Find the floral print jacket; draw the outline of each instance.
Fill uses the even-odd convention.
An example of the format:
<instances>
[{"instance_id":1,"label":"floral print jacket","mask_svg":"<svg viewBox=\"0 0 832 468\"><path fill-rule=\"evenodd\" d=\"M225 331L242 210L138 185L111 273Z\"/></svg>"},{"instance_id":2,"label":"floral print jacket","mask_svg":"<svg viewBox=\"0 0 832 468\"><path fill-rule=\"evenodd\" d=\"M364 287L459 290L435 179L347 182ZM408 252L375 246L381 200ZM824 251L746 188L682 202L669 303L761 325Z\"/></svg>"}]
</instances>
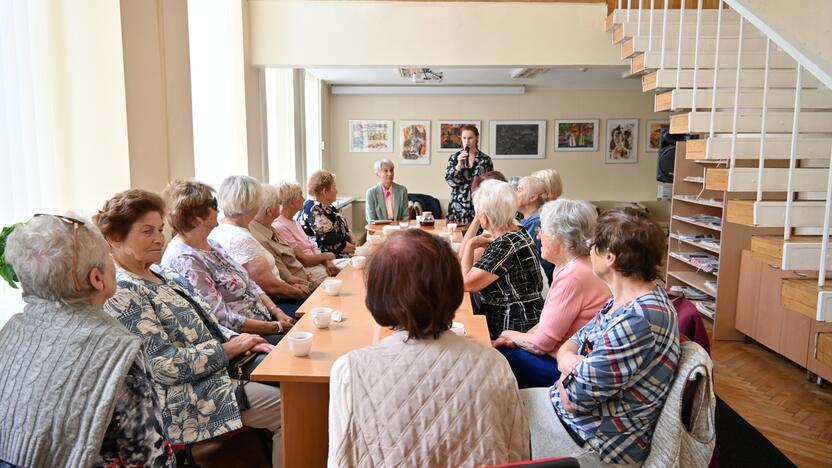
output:
<instances>
[{"instance_id":1,"label":"floral print jacket","mask_svg":"<svg viewBox=\"0 0 832 468\"><path fill-rule=\"evenodd\" d=\"M474 215L474 209L471 194L471 185L475 177L494 170L494 166L490 157L480 151L476 154L472 167L468 168L464 168L459 171L456 170L457 159L460 152L458 151L450 156L445 174L445 179L447 183L451 188L447 217L448 221L453 221L461 223L472 223Z\"/></svg>"},{"instance_id":2,"label":"floral print jacket","mask_svg":"<svg viewBox=\"0 0 832 468\"><path fill-rule=\"evenodd\" d=\"M150 270L161 280L161 284L149 281L117 267L117 292L104 306L105 310L143 340L148 363L159 398L165 428L171 443L191 443L208 439L239 428L242 424L234 392L235 386L226 371L228 360L221 343L235 334L218 324L208 305L185 278L168 269L155 265Z\"/></svg>"},{"instance_id":3,"label":"floral print jacket","mask_svg":"<svg viewBox=\"0 0 832 468\"><path fill-rule=\"evenodd\" d=\"M348 257L343 251L350 239L348 223L335 206L325 206L316 200L306 200L300 214L299 223L307 235L314 240L321 252L330 252L335 254L339 257Z\"/></svg>"}]
</instances>

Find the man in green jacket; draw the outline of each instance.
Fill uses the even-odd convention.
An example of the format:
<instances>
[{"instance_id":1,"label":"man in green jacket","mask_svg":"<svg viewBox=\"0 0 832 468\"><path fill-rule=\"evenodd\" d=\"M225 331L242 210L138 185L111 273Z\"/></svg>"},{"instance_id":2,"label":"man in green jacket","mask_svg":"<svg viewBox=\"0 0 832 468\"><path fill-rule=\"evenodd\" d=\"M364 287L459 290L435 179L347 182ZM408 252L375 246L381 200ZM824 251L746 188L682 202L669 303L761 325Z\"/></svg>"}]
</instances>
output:
<instances>
[{"instance_id":1,"label":"man in green jacket","mask_svg":"<svg viewBox=\"0 0 832 468\"><path fill-rule=\"evenodd\" d=\"M365 196L365 216L368 223L378 220L408 220L408 193L406 187L393 182L394 176L394 163L388 159L382 159L374 163L374 170L380 183L368 189Z\"/></svg>"}]
</instances>

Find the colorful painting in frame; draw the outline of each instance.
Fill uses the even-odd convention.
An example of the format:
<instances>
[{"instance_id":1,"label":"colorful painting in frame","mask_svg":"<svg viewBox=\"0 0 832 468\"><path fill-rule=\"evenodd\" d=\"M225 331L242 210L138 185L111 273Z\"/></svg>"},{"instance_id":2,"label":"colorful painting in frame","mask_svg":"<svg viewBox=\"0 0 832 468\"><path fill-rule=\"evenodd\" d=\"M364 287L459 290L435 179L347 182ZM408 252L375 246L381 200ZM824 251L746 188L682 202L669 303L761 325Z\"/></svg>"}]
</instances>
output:
<instances>
[{"instance_id":1,"label":"colorful painting in frame","mask_svg":"<svg viewBox=\"0 0 832 468\"><path fill-rule=\"evenodd\" d=\"M607 147L605 161L608 164L633 164L638 162L638 119L608 119L606 123L606 135Z\"/></svg>"},{"instance_id":2,"label":"colorful painting in frame","mask_svg":"<svg viewBox=\"0 0 832 468\"><path fill-rule=\"evenodd\" d=\"M404 165L430 165L430 133L431 121L427 120L421 121L399 120L400 138L400 163Z\"/></svg>"},{"instance_id":3,"label":"colorful painting in frame","mask_svg":"<svg viewBox=\"0 0 832 468\"><path fill-rule=\"evenodd\" d=\"M390 153L394 151L393 144L393 135L394 129L392 120L349 120L349 127L348 131L349 139L349 152L377 152Z\"/></svg>"},{"instance_id":4,"label":"colorful painting in frame","mask_svg":"<svg viewBox=\"0 0 832 468\"><path fill-rule=\"evenodd\" d=\"M666 120L650 120L646 122L646 145L645 152L658 152L661 141L661 128L669 129L669 122Z\"/></svg>"},{"instance_id":5,"label":"colorful painting in frame","mask_svg":"<svg viewBox=\"0 0 832 468\"><path fill-rule=\"evenodd\" d=\"M545 159L546 120L528 120L524 121L489 121L489 155L495 159Z\"/></svg>"},{"instance_id":6,"label":"colorful painting in frame","mask_svg":"<svg viewBox=\"0 0 832 468\"><path fill-rule=\"evenodd\" d=\"M442 152L454 152L458 151L462 148L462 144L460 134L460 128L464 125L468 124L476 126L481 136L481 121L477 120L441 120L437 122L437 134L438 136L437 151ZM480 146L482 142L480 138Z\"/></svg>"},{"instance_id":7,"label":"colorful painting in frame","mask_svg":"<svg viewBox=\"0 0 832 468\"><path fill-rule=\"evenodd\" d=\"M572 119L568 120L555 120L555 151L598 151L599 120L595 119Z\"/></svg>"}]
</instances>

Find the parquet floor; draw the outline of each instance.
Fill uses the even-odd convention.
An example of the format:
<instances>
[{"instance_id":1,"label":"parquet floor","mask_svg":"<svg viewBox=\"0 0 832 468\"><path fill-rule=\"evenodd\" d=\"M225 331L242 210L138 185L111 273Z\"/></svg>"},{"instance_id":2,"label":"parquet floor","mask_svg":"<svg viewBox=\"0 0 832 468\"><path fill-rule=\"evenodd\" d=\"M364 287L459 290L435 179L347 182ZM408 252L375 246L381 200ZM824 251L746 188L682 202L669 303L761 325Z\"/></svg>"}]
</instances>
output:
<instances>
[{"instance_id":1,"label":"parquet floor","mask_svg":"<svg viewBox=\"0 0 832 468\"><path fill-rule=\"evenodd\" d=\"M828 384L823 388L806 380L805 370L756 343L717 341L712 343L712 353L716 394L781 450L791 461L801 467L832 467L832 385Z\"/></svg>"}]
</instances>

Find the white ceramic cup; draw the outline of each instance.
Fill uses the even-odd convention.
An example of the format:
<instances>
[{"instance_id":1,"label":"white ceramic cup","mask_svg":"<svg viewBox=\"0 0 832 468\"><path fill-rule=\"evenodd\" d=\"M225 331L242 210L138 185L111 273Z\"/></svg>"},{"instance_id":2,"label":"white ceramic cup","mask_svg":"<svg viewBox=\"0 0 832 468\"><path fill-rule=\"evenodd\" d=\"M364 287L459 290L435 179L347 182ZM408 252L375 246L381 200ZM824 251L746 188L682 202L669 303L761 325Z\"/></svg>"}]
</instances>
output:
<instances>
[{"instance_id":1,"label":"white ceramic cup","mask_svg":"<svg viewBox=\"0 0 832 468\"><path fill-rule=\"evenodd\" d=\"M364 245L362 246L356 247L355 251L355 255L360 256L368 256L370 251L370 246L368 245Z\"/></svg>"},{"instance_id":2,"label":"white ceramic cup","mask_svg":"<svg viewBox=\"0 0 832 468\"><path fill-rule=\"evenodd\" d=\"M452 248L455 253L459 253L461 250L462 243L458 242L452 242L451 245Z\"/></svg>"},{"instance_id":3,"label":"white ceramic cup","mask_svg":"<svg viewBox=\"0 0 832 468\"><path fill-rule=\"evenodd\" d=\"M372 235L374 234L368 234L367 237L367 243L370 244L382 242L383 240L382 236L378 234Z\"/></svg>"},{"instance_id":4,"label":"white ceramic cup","mask_svg":"<svg viewBox=\"0 0 832 468\"><path fill-rule=\"evenodd\" d=\"M457 224L455 223L448 223L447 225L447 229L449 233L453 233L456 229L457 228Z\"/></svg>"},{"instance_id":5,"label":"white ceramic cup","mask_svg":"<svg viewBox=\"0 0 832 468\"><path fill-rule=\"evenodd\" d=\"M452 243L452 236L450 233L446 232L439 232L438 235L440 238L449 243Z\"/></svg>"},{"instance_id":6,"label":"white ceramic cup","mask_svg":"<svg viewBox=\"0 0 832 468\"><path fill-rule=\"evenodd\" d=\"M350 259L350 265L354 268L358 269L362 269L363 268L366 261L366 257L364 256L355 256L351 258Z\"/></svg>"},{"instance_id":7,"label":"white ceramic cup","mask_svg":"<svg viewBox=\"0 0 832 468\"><path fill-rule=\"evenodd\" d=\"M310 312L312 319L313 324L320 329L328 328L331 322L333 309L326 307L320 307L316 308L313 308Z\"/></svg>"},{"instance_id":8,"label":"white ceramic cup","mask_svg":"<svg viewBox=\"0 0 832 468\"><path fill-rule=\"evenodd\" d=\"M409 221L400 221L399 223L399 227L402 229L404 229L408 228L409 224Z\"/></svg>"},{"instance_id":9,"label":"white ceramic cup","mask_svg":"<svg viewBox=\"0 0 832 468\"><path fill-rule=\"evenodd\" d=\"M335 278L327 278L321 283L323 290L326 295L332 296L336 296L339 294L343 281L339 279Z\"/></svg>"},{"instance_id":10,"label":"white ceramic cup","mask_svg":"<svg viewBox=\"0 0 832 468\"><path fill-rule=\"evenodd\" d=\"M452 321L451 331L456 334L460 336L464 336L467 334L463 323L454 321L453 323Z\"/></svg>"},{"instance_id":11,"label":"white ceramic cup","mask_svg":"<svg viewBox=\"0 0 832 468\"><path fill-rule=\"evenodd\" d=\"M291 353L295 356L301 357L308 355L311 350L313 333L309 332L292 332L287 335L288 345Z\"/></svg>"}]
</instances>

